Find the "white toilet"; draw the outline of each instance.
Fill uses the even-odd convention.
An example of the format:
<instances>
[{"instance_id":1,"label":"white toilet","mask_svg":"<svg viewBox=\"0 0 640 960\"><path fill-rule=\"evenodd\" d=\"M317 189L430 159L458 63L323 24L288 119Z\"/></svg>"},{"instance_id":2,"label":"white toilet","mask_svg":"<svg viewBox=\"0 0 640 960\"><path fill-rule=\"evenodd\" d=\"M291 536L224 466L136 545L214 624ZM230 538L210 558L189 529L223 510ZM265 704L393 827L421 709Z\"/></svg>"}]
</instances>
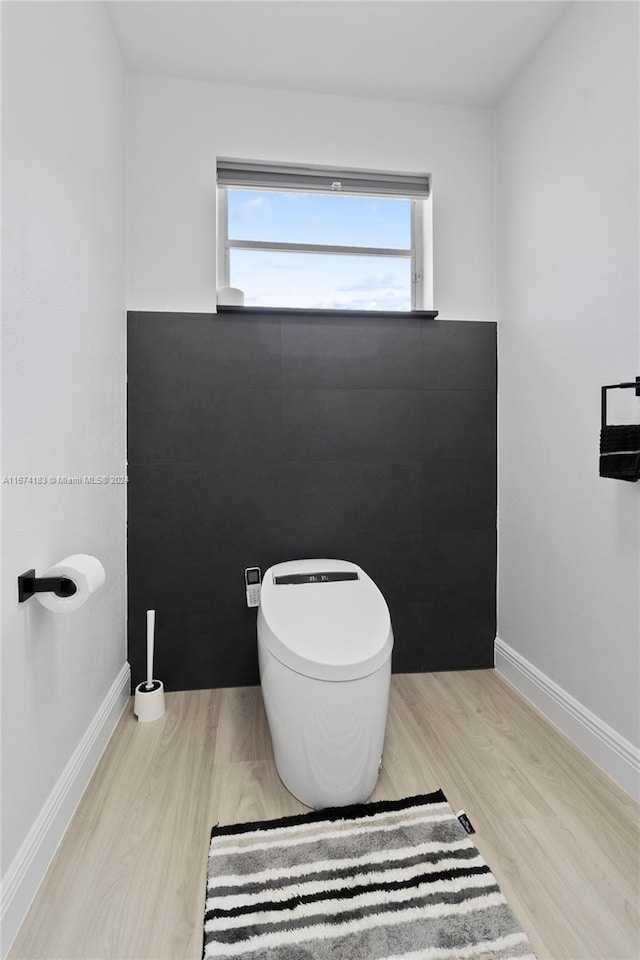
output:
<instances>
[{"instance_id":1,"label":"white toilet","mask_svg":"<svg viewBox=\"0 0 640 960\"><path fill-rule=\"evenodd\" d=\"M263 697L279 776L289 791L309 807L341 806L366 801L374 790L381 763L388 704L393 636L388 607L378 587L358 565L344 560L312 559L291 561L272 566L264 575L257 621L258 654Z\"/></svg>"}]
</instances>

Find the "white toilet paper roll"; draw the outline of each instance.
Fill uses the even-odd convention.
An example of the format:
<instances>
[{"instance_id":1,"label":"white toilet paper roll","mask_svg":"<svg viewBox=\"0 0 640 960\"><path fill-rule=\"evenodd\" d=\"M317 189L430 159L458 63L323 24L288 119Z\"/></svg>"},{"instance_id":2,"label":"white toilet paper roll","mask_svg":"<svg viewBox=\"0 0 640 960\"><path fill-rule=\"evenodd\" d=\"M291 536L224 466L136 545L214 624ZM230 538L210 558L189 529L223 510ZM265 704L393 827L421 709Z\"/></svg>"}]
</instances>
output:
<instances>
[{"instance_id":1,"label":"white toilet paper roll","mask_svg":"<svg viewBox=\"0 0 640 960\"><path fill-rule=\"evenodd\" d=\"M221 305L225 305L244 306L244 293L241 289L233 287L223 287L218 289L217 294L217 302Z\"/></svg>"},{"instance_id":2,"label":"white toilet paper roll","mask_svg":"<svg viewBox=\"0 0 640 960\"><path fill-rule=\"evenodd\" d=\"M41 605L51 611L58 613L66 613L75 611L84 604L91 594L101 587L105 581L105 571L101 562L94 556L83 554L78 554L67 557L39 576L44 578L53 577L65 577L73 581L76 586L76 592L70 597L59 597L53 592L36 593L35 596Z\"/></svg>"}]
</instances>

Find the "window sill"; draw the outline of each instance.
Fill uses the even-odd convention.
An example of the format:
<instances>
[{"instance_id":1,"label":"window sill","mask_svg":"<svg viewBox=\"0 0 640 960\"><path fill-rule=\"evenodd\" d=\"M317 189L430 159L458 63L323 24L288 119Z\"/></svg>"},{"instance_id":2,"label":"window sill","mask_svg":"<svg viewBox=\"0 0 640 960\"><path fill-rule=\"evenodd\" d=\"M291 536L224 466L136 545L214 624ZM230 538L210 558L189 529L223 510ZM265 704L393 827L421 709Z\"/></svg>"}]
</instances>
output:
<instances>
[{"instance_id":1,"label":"window sill","mask_svg":"<svg viewBox=\"0 0 640 960\"><path fill-rule=\"evenodd\" d=\"M408 317L412 318L432 320L438 316L438 310L399 311L385 310L324 309L308 308L287 308L252 306L237 306L218 304L216 313L227 314L237 314L241 315L258 312L267 316L307 317L350 318L355 316L362 317L399 319Z\"/></svg>"}]
</instances>

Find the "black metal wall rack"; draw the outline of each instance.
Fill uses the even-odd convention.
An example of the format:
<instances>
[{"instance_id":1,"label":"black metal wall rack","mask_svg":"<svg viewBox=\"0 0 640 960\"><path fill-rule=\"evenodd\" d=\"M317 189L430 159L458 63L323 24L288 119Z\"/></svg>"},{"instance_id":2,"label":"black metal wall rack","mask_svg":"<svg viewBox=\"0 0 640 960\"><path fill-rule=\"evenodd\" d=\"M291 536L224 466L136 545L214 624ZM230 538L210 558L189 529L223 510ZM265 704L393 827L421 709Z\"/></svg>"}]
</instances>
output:
<instances>
[{"instance_id":1,"label":"black metal wall rack","mask_svg":"<svg viewBox=\"0 0 640 960\"><path fill-rule=\"evenodd\" d=\"M640 397L640 376L636 376L635 381L629 382L624 382L616 384L606 385L601 387L601 422L603 429L607 424L607 411L606 407L607 401L607 391L613 389L619 389L634 388L636 396Z\"/></svg>"}]
</instances>

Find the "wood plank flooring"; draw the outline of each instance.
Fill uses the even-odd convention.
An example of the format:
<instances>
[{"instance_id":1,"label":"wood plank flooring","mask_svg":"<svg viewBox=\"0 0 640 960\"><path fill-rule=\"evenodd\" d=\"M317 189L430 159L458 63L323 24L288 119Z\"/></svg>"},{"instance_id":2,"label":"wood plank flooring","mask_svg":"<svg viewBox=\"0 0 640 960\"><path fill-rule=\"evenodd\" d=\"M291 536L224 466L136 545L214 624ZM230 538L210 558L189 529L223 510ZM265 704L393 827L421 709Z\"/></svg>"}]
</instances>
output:
<instances>
[{"instance_id":1,"label":"wood plank flooring","mask_svg":"<svg viewBox=\"0 0 640 960\"><path fill-rule=\"evenodd\" d=\"M494 670L393 676L382 774L372 799L397 798L442 787L455 811L464 807L477 831L473 839L490 866L541 960L640 960L640 838L638 806L549 723ZM89 786L9 956L14 960L73 960L197 960L201 957L203 908L209 831L212 825L288 815L306 810L282 787L273 765L271 746L259 687L168 693L166 716L152 724L139 724L130 711L123 716Z\"/></svg>"}]
</instances>

